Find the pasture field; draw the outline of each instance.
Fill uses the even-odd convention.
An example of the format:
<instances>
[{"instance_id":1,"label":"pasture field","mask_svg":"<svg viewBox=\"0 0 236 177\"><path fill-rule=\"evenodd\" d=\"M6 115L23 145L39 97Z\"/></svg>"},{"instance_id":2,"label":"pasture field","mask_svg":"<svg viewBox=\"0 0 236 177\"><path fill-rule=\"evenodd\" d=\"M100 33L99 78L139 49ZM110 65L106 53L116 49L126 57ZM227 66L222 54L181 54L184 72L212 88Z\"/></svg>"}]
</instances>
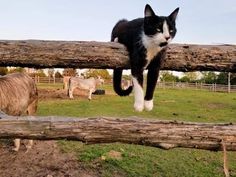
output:
<instances>
[{"instance_id":1,"label":"pasture field","mask_svg":"<svg viewBox=\"0 0 236 177\"><path fill-rule=\"evenodd\" d=\"M170 120L178 120L196 122L236 122L236 93L230 94L204 91L186 90L162 89L157 89L155 93L154 110L150 112L146 112L138 113L133 111L133 96L125 97L116 96L113 92L111 86L102 86L108 94L104 95L93 95L92 101L88 101L85 97L78 97L74 100L64 99L46 99L40 100L39 104L38 115L46 116L47 115L73 116L78 117L95 117L102 116L127 118L125 117L135 116L143 118ZM166 151L157 148L123 144L118 143L110 144L85 145L79 142L69 141L58 141L59 146L63 152L74 153L78 159L78 163L82 164L83 168L94 171L98 171L101 176L108 177L114 176L119 177L123 176L126 177L223 177L223 152L212 152L203 150L187 149L180 148ZM230 172L231 176L236 176L236 152L227 152ZM110 156L110 152L115 152L119 154L119 158L114 158Z\"/></svg>"},{"instance_id":2,"label":"pasture field","mask_svg":"<svg viewBox=\"0 0 236 177\"><path fill-rule=\"evenodd\" d=\"M43 89L62 89L63 87L63 83L57 83L53 84L45 83L37 83L37 87Z\"/></svg>"}]
</instances>

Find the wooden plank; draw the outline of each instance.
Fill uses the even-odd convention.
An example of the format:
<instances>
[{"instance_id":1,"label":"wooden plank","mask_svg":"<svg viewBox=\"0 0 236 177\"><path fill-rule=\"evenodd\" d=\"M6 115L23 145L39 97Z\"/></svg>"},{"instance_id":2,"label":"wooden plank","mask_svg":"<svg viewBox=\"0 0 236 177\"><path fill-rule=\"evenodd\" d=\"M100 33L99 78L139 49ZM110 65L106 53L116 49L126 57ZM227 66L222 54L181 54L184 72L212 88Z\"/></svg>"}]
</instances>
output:
<instances>
[{"instance_id":1,"label":"wooden plank","mask_svg":"<svg viewBox=\"0 0 236 177\"><path fill-rule=\"evenodd\" d=\"M88 143L109 143L118 142L151 146L165 149L169 149L177 147L192 148L211 150L222 150L222 142L223 140L227 150L232 151L236 151L236 125L231 123L225 124L201 123L195 123L171 121L165 121L135 118L134 117L126 119L116 118L108 118L104 117L96 118L80 118L58 117L17 117L2 115L0 115L0 138L20 138L45 140L60 139L76 140Z\"/></svg>"},{"instance_id":2,"label":"wooden plank","mask_svg":"<svg viewBox=\"0 0 236 177\"><path fill-rule=\"evenodd\" d=\"M109 42L103 42L71 41L51 41L29 40L24 41L0 41L0 66L16 66L40 68L92 68L105 69L123 68L127 69L130 68L128 57L128 53L123 45ZM163 70L188 71L213 71L236 72L236 45L202 45L180 44L173 44L168 47L167 57L162 68Z\"/></svg>"}]
</instances>

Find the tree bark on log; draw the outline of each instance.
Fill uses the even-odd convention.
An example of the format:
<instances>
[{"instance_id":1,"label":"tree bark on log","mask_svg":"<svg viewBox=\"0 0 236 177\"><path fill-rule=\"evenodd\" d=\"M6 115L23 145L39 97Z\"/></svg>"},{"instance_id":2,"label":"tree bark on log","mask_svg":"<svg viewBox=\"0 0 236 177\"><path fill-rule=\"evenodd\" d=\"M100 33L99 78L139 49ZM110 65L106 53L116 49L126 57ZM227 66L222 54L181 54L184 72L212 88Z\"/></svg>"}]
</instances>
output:
<instances>
[{"instance_id":1,"label":"tree bark on log","mask_svg":"<svg viewBox=\"0 0 236 177\"><path fill-rule=\"evenodd\" d=\"M0 66L17 66L39 68L90 68L107 69L122 68L126 69L130 68L127 51L123 45L117 43L105 42L67 41L51 41L29 40L24 41L0 41ZM236 72L236 45L202 45L180 44L173 44L168 47L167 56L162 68L163 70L188 71L213 71Z\"/></svg>"},{"instance_id":2,"label":"tree bark on log","mask_svg":"<svg viewBox=\"0 0 236 177\"><path fill-rule=\"evenodd\" d=\"M228 151L236 151L236 125L231 123L225 124L201 123L195 123L171 121L164 121L135 118L124 119L116 118L82 118L54 117L16 117L0 114L0 138L18 138L33 139L46 140L59 139L76 140L91 144L92 143L110 143L117 142L150 146L166 149L177 148L175 147L193 148L219 151L217 150L222 150L222 141Z\"/></svg>"}]
</instances>

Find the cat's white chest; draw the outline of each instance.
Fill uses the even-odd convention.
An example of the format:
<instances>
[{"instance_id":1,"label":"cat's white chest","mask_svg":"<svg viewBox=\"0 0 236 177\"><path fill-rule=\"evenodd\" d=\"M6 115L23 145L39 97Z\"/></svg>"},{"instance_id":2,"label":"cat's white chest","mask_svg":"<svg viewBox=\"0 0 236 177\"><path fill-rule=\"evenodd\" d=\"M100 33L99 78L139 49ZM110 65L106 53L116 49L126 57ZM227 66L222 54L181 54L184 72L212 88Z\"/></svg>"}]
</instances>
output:
<instances>
[{"instance_id":1,"label":"cat's white chest","mask_svg":"<svg viewBox=\"0 0 236 177\"><path fill-rule=\"evenodd\" d=\"M163 48L159 46L159 41L158 36L156 37L149 37L143 34L142 37L142 42L143 44L146 49L146 57L147 63L146 67L148 66L152 59L154 59L154 58L162 49Z\"/></svg>"},{"instance_id":2,"label":"cat's white chest","mask_svg":"<svg viewBox=\"0 0 236 177\"><path fill-rule=\"evenodd\" d=\"M151 47L147 47L146 50L146 57L147 63L145 67L146 70L147 67L154 58L162 49L161 47L154 45L156 46Z\"/></svg>"},{"instance_id":3,"label":"cat's white chest","mask_svg":"<svg viewBox=\"0 0 236 177\"><path fill-rule=\"evenodd\" d=\"M147 52L146 53L146 60L150 61L149 62L160 52L162 48L158 46L154 46L152 47L146 48Z\"/></svg>"}]
</instances>

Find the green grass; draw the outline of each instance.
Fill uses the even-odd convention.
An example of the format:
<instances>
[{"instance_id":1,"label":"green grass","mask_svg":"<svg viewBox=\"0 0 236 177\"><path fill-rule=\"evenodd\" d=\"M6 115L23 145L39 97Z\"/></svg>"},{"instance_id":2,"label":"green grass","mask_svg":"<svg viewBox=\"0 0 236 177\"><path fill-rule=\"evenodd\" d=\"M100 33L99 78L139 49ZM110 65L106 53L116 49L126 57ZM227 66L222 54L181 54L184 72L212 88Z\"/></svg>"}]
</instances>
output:
<instances>
[{"instance_id":1,"label":"green grass","mask_svg":"<svg viewBox=\"0 0 236 177\"><path fill-rule=\"evenodd\" d=\"M223 152L211 152L202 150L184 149L175 149L167 151L151 147L147 147L136 145L126 145L117 143L113 144L95 145L84 145L80 143L71 141L60 141L59 144L63 148L64 152L75 152L77 156L79 161L83 162L86 167L93 169L98 166L102 169L101 171L104 176L113 176L115 171L125 176L130 177L144 176L147 177L194 177L223 177ZM111 159L101 160L101 156L112 150L121 152L123 158L120 160ZM231 175L236 177L236 164L235 166L236 153L229 152L228 155L230 157L229 161L230 163Z\"/></svg>"},{"instance_id":2,"label":"green grass","mask_svg":"<svg viewBox=\"0 0 236 177\"><path fill-rule=\"evenodd\" d=\"M133 96L125 97L120 97L115 95L93 96L91 101L89 101L85 98L79 98L72 100L55 100L43 101L39 103L39 109L38 113L41 115L60 115L65 116L88 117L106 116L119 117L124 117L135 116L148 118L161 119L181 120L185 121L204 122L234 122L236 113L236 94L217 93L204 91L182 90L161 90L156 91L155 95L154 106L154 110L150 112L145 111L140 113L135 112L133 108Z\"/></svg>"},{"instance_id":3,"label":"green grass","mask_svg":"<svg viewBox=\"0 0 236 177\"><path fill-rule=\"evenodd\" d=\"M119 176L132 177L220 177L224 177L223 168L223 152L213 152L201 150L189 149L182 149L182 148L165 151L157 148L123 144L117 143L109 144L85 145L79 142L69 141L59 141L58 144L64 152L73 152L77 157L79 162L87 169L99 170L103 177ZM133 97L121 97L113 95L98 96L94 96L92 102L84 98L80 98L73 100L55 100L41 101L39 105L38 115L54 115L84 117L96 117L101 116L124 117L136 116L144 118L188 121L197 122L235 122L236 108L236 94L218 93L204 91L160 89L155 92L154 110L150 112L146 112L138 113L133 111ZM236 176L236 152L228 152L229 167L231 176ZM122 156L122 160L107 158L103 160L100 158L112 150L120 152ZM106 90L110 88L105 86Z\"/></svg>"}]
</instances>

